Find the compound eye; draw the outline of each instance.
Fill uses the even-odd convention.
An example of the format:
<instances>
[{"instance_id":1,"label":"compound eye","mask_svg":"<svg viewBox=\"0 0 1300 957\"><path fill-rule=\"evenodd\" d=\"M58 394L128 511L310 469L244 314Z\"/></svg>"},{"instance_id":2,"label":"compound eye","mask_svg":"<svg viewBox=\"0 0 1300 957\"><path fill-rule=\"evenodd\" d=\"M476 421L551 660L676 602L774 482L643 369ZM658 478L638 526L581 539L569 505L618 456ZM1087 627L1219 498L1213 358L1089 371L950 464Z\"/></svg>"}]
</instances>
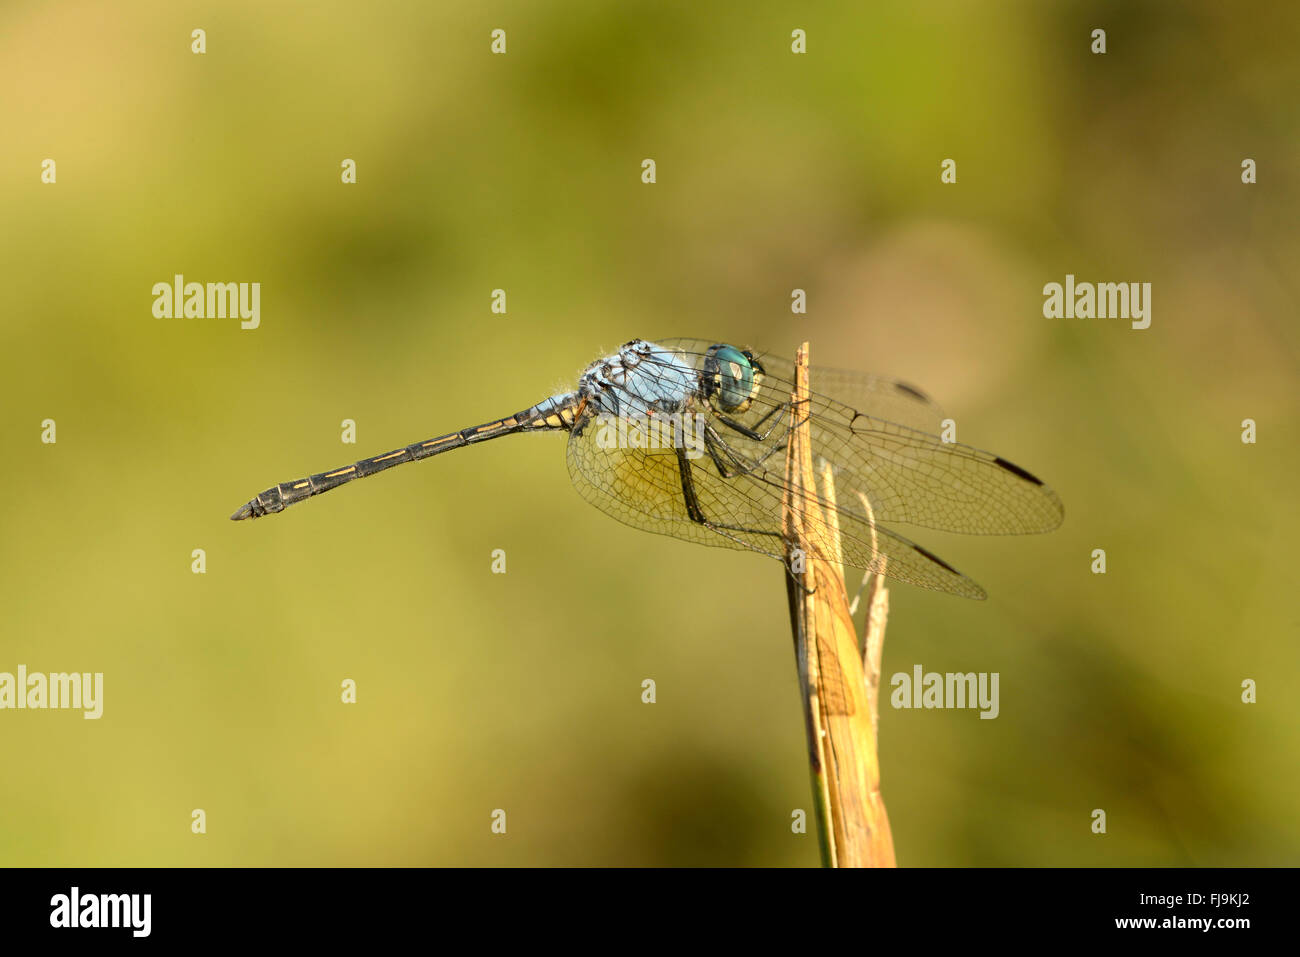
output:
<instances>
[{"instance_id":1,"label":"compound eye","mask_svg":"<svg viewBox=\"0 0 1300 957\"><path fill-rule=\"evenodd\" d=\"M743 412L749 405L757 392L760 368L749 354L729 345L714 345L707 353L704 372L709 388L711 403L722 412L733 413Z\"/></svg>"}]
</instances>

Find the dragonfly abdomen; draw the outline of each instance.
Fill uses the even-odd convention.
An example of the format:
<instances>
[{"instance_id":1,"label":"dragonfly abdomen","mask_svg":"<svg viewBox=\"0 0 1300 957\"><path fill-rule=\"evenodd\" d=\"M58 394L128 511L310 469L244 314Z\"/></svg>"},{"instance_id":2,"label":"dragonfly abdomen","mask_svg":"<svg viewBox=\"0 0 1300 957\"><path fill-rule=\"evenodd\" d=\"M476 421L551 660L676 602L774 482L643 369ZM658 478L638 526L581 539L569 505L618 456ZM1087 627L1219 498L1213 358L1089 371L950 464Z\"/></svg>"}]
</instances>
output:
<instances>
[{"instance_id":1,"label":"dragonfly abdomen","mask_svg":"<svg viewBox=\"0 0 1300 957\"><path fill-rule=\"evenodd\" d=\"M569 431L573 425L577 398L575 393L553 397L507 418L467 428L356 462L351 465L283 483L266 490L241 507L231 516L232 520L252 519L279 512L291 505L357 479L378 473L394 466L427 458L454 449L522 431Z\"/></svg>"}]
</instances>

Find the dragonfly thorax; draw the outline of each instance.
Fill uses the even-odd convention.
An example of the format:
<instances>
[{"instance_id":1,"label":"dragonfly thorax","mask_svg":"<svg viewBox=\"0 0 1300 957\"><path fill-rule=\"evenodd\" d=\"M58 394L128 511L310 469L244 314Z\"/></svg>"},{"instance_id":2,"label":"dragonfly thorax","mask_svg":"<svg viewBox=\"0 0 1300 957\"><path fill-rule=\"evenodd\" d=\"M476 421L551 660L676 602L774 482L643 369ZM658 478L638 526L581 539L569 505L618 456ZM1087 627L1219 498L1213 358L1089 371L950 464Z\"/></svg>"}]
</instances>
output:
<instances>
[{"instance_id":1,"label":"dragonfly thorax","mask_svg":"<svg viewBox=\"0 0 1300 957\"><path fill-rule=\"evenodd\" d=\"M677 354L644 340L634 340L621 347L618 353L591 364L579 379L579 394L595 414L628 417L643 417L657 413L674 413L683 411L699 387L696 371Z\"/></svg>"}]
</instances>

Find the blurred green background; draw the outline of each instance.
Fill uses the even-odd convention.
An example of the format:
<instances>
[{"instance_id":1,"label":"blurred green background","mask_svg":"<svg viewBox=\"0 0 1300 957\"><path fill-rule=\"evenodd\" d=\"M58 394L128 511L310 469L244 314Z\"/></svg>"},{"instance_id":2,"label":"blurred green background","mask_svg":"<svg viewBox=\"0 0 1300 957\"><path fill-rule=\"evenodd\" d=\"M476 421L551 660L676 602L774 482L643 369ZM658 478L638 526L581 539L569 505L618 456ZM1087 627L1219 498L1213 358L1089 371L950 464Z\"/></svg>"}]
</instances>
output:
<instances>
[{"instance_id":1,"label":"blurred green background","mask_svg":"<svg viewBox=\"0 0 1300 957\"><path fill-rule=\"evenodd\" d=\"M882 782L901 865L1231 865L1300 863L1300 698L1295 587L1298 359L1297 13L1294 4L889 4L491 3L160 3L7 3L0 11L0 270L4 286L0 498L0 671L104 671L106 713L0 711L0 862L12 865L814 865L815 837L790 833L791 810L812 806L781 567L765 558L689 545L623 528L571 491L561 436L517 437L387 473L260 523L230 523L228 514L264 487L515 411L571 384L584 364L633 337L700 336L789 354L806 337L815 363L886 373L926 387L959 422L960 438L1043 475L1066 502L1066 525L1048 537L965 538L902 528L988 588L985 604L895 585L883 671L999 671L1002 715L883 709ZM197 281L260 281L262 324L153 318L151 286L178 273ZM1079 280L1153 282L1153 324L1043 318L1043 284ZM790 315L791 289L808 290L808 315ZM489 54L491 29L507 30L507 55ZM1090 574L1092 549L1107 549L1109 573ZM358 681L357 705L339 703L342 679ZM1092 808L1108 811L1108 834L1090 833ZM1243 158L1258 161L1258 185L1240 183ZM191 809L207 811L208 834L190 834ZM1259 682L1259 704L1239 703L1245 678ZM1258 445L1240 442L1242 419L1258 421ZM358 183L340 184L342 159L357 160ZM792 29L807 30L807 55L790 53ZM645 677L658 681L658 704L639 702ZM508 835L490 833L494 808L508 812ZM492 289L507 290L508 314L490 312ZM44 158L57 160L57 185L39 182ZM340 443L342 419L357 421L357 445ZM57 420L57 445L40 444L44 418ZM1088 50L1096 27L1109 33L1104 57ZM495 548L508 553L507 575L489 573ZM959 182L940 184L940 161L951 157ZM657 160L658 183L640 183L645 157ZM190 52L192 29L207 30L207 53ZM207 550L207 574L190 572L194 548Z\"/></svg>"}]
</instances>

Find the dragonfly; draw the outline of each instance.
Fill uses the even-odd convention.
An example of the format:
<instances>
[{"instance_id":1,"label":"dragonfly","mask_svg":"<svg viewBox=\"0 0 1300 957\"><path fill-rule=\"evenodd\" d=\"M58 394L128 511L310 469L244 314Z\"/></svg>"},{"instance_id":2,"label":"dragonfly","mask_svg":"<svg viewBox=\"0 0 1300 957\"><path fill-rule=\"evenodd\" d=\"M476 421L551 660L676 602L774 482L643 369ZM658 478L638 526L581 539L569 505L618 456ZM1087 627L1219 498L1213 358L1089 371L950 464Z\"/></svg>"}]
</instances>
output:
<instances>
[{"instance_id":1,"label":"dragonfly","mask_svg":"<svg viewBox=\"0 0 1300 957\"><path fill-rule=\"evenodd\" d=\"M792 410L793 362L726 343L679 338L631 341L585 368L574 391L560 393L510 416L456 431L331 470L271 486L238 509L232 520L258 519L362 477L504 436L530 432L567 432L567 464L572 484L584 499L628 526L697 543L753 551L788 561L782 507L806 508L803 526L835 536L835 546L822 549L833 561L907 583L973 599L987 597L982 587L938 556L881 522L975 535L1044 533L1061 525L1064 506L1056 493L1030 472L995 454L941 438L943 412L922 390L891 378L815 367L809 370L810 395ZM785 454L793 428L806 425L814 458L830 465L836 499L811 490L788 497Z\"/></svg>"}]
</instances>

